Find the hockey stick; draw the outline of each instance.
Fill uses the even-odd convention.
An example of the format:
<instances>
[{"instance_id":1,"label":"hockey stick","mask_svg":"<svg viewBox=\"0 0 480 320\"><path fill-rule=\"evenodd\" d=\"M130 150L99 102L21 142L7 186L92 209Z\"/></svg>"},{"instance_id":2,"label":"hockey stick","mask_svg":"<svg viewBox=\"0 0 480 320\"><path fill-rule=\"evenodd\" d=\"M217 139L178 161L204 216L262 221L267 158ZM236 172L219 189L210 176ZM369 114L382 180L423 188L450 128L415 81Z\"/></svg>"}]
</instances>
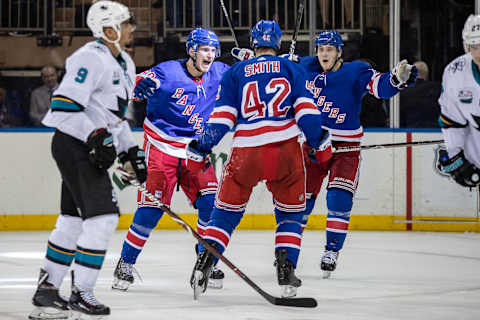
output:
<instances>
[{"instance_id":1,"label":"hockey stick","mask_svg":"<svg viewBox=\"0 0 480 320\"><path fill-rule=\"evenodd\" d=\"M168 207L164 205L161 201L140 184L133 178L120 168L116 168L121 175L121 178L116 177L115 172L114 175L113 180L119 179L123 182L133 185L163 210L168 215L179 224L196 239L211 253L225 264L251 287L269 302L274 305L296 307L313 308L317 306L317 301L313 298L282 298L273 296L269 294L262 289L231 262L225 256L221 254L206 241L186 222Z\"/></svg>"},{"instance_id":2,"label":"hockey stick","mask_svg":"<svg viewBox=\"0 0 480 320\"><path fill-rule=\"evenodd\" d=\"M374 145L352 146L348 147L332 148L332 153L336 153L351 152L367 150L380 149L394 148L401 147L408 147L422 145L436 144L440 144L444 142L444 140L429 140L427 141L419 141L399 143L382 144Z\"/></svg>"},{"instance_id":3,"label":"hockey stick","mask_svg":"<svg viewBox=\"0 0 480 320\"><path fill-rule=\"evenodd\" d=\"M297 37L299 29L301 24L304 8L304 0L300 0L299 3L297 10L297 17L296 17L294 33L293 33L290 47L289 52L289 59L292 61L295 50Z\"/></svg>"},{"instance_id":4,"label":"hockey stick","mask_svg":"<svg viewBox=\"0 0 480 320\"><path fill-rule=\"evenodd\" d=\"M223 0L220 0L220 5L222 8L222 10L226 19L233 37L235 44L236 47L239 47L239 44L236 35L235 30L233 25L229 14L226 8Z\"/></svg>"}]
</instances>

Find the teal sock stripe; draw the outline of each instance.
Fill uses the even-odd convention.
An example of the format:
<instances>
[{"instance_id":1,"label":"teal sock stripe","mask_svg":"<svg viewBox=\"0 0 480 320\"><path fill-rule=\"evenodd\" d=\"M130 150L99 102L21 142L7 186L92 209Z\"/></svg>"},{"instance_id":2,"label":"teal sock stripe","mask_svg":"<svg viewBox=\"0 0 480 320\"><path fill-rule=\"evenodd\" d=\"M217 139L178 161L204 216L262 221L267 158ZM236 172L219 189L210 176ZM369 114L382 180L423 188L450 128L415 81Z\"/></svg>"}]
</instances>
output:
<instances>
[{"instance_id":1,"label":"teal sock stripe","mask_svg":"<svg viewBox=\"0 0 480 320\"><path fill-rule=\"evenodd\" d=\"M101 269L105 256L107 250L98 250L88 249L77 246L77 250L75 254L75 263L89 268L96 269Z\"/></svg>"},{"instance_id":2,"label":"teal sock stripe","mask_svg":"<svg viewBox=\"0 0 480 320\"><path fill-rule=\"evenodd\" d=\"M48 242L46 255L46 259L47 259L55 263L61 264L63 265L70 266L75 256L75 251L73 250L66 249L56 245L49 241Z\"/></svg>"}]
</instances>

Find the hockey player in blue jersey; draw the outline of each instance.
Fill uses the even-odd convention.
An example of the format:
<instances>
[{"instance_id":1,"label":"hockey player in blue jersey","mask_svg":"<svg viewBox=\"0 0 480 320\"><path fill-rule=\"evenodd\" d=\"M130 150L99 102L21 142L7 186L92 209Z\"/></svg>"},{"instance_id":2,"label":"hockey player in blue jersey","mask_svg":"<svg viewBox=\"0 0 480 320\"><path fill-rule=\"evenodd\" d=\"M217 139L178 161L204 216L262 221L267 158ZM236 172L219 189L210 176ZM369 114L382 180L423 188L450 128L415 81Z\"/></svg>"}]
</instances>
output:
<instances>
[{"instance_id":1,"label":"hockey player in blue jersey","mask_svg":"<svg viewBox=\"0 0 480 320\"><path fill-rule=\"evenodd\" d=\"M298 139L303 131L310 146L316 149L328 145L328 131L322 129L320 112L315 106L311 92L305 86L305 74L298 64L276 56L276 51L280 48L281 30L276 22L260 20L251 31L251 45L255 52L255 58L237 63L223 75L219 90L219 96L212 113L202 134L187 146L187 167L193 170L201 170L210 151L230 129L235 129L231 153L225 166L215 204L204 238L221 253L226 249L233 231L239 224L244 212L253 187L260 181L265 180L267 187L272 194L277 224L275 236L275 261L278 281L284 297L294 297L301 282L295 275L294 271L296 267L301 245L302 219L305 206L305 175L302 152ZM216 258L202 246L190 280L195 298L205 290Z\"/></svg>"},{"instance_id":2,"label":"hockey player in blue jersey","mask_svg":"<svg viewBox=\"0 0 480 320\"><path fill-rule=\"evenodd\" d=\"M191 203L198 211L197 231L203 235L210 216L218 183L212 165L195 174L188 170L185 161L186 155L185 146L201 132L213 109L216 95L222 74L230 67L225 64L213 60L220 55L220 44L217 36L212 30L197 28L189 34L186 44L188 59L173 60L161 63L137 76L137 84L135 90L135 97L147 100L147 113L144 123L144 149L146 153L148 175L145 187L169 207L175 186L181 187ZM120 258L114 273L113 289L126 290L134 282L133 267L151 232L163 215L163 211L148 198L139 192L138 197L138 208L125 239ZM223 271L216 269L213 273L210 285L218 288L222 288Z\"/></svg>"},{"instance_id":3,"label":"hockey player in blue jersey","mask_svg":"<svg viewBox=\"0 0 480 320\"><path fill-rule=\"evenodd\" d=\"M333 147L359 146L364 132L360 122L361 101L364 94L372 94L377 98L388 99L399 93L401 89L415 84L417 69L405 60L401 61L391 72L383 73L378 72L365 63L360 61L345 63L342 59L342 52L344 44L339 33L334 30L327 30L320 33L315 41L317 55L300 59L300 64L306 69L309 80L306 85L313 93L322 116L323 126L329 130ZM307 178L307 196L304 226L307 222L308 216L312 211L324 178L329 174L326 197L328 212L326 226L326 243L325 250L320 263L324 278L329 277L331 272L335 270L339 252L342 248L346 237L353 201L353 196L358 185L360 156L360 152L336 153L327 161L322 161L320 151L313 157L309 145L304 145L304 149Z\"/></svg>"}]
</instances>

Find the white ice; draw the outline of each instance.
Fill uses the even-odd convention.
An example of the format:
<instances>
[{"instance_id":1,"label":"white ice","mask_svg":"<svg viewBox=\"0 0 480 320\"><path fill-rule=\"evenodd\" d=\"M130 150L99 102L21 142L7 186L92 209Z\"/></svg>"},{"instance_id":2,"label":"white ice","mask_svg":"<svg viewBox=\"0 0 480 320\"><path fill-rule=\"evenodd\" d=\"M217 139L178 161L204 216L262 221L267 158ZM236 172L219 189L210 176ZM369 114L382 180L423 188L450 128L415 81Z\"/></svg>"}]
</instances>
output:
<instances>
[{"instance_id":1,"label":"white ice","mask_svg":"<svg viewBox=\"0 0 480 320\"><path fill-rule=\"evenodd\" d=\"M188 281L194 261L194 239L184 231L161 231L153 232L137 262L137 268L144 282L136 282L128 292L111 291L112 273L120 253L125 231L117 231L110 243L110 247L94 293L100 301L111 307L112 313L108 319L116 320L179 319L206 320L248 320L363 319L367 320L386 319L456 319L480 319L480 234L462 233L379 232L351 232L340 255L338 267L330 279L322 279L318 265L325 241L324 231L305 231L297 275L304 281L297 296L317 298L319 305L314 309L308 309L272 306L224 265L219 265L226 273L223 290L210 290L197 301L193 300ZM49 232L2 232L0 236L0 320L26 319L32 308L31 301ZM263 289L273 295L279 296L273 265L273 231L239 231L232 238L225 255ZM61 289L63 295L69 295L70 280L67 276Z\"/></svg>"}]
</instances>

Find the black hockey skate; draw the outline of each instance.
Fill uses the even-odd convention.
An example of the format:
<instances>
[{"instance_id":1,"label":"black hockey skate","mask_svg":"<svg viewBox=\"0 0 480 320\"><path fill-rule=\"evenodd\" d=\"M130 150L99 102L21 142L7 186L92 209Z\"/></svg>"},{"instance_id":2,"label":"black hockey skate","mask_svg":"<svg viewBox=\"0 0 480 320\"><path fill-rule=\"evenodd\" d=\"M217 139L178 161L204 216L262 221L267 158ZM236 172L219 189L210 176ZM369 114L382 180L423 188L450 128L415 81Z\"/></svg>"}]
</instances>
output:
<instances>
[{"instance_id":1,"label":"black hockey skate","mask_svg":"<svg viewBox=\"0 0 480 320\"><path fill-rule=\"evenodd\" d=\"M32 304L36 307L29 316L29 319L35 320L58 319L68 319L70 315L70 311L68 305L68 301L59 295L59 290L52 284L47 281L49 276L46 270L40 269L40 272L37 289L32 299Z\"/></svg>"},{"instance_id":2,"label":"black hockey skate","mask_svg":"<svg viewBox=\"0 0 480 320\"><path fill-rule=\"evenodd\" d=\"M85 291L81 290L76 286L74 284L74 274L72 270L72 290L71 295L69 301L69 306L76 315L76 319L81 319L82 315L87 315L96 319L100 319L104 316L110 315L110 308L102 304L97 300L92 291Z\"/></svg>"},{"instance_id":3,"label":"black hockey skate","mask_svg":"<svg viewBox=\"0 0 480 320\"><path fill-rule=\"evenodd\" d=\"M135 270L132 264L127 263L121 258L120 258L114 271L114 280L112 285L112 289L124 291L128 289L130 285L134 283L134 278L133 273Z\"/></svg>"},{"instance_id":4,"label":"black hockey skate","mask_svg":"<svg viewBox=\"0 0 480 320\"><path fill-rule=\"evenodd\" d=\"M297 292L297 288L301 286L301 280L296 277L295 274L293 264L287 260L288 254L287 250L283 249L275 251L276 260L274 265L276 266L278 284L279 284L281 288L281 297L288 298L295 297Z\"/></svg>"},{"instance_id":5,"label":"black hockey skate","mask_svg":"<svg viewBox=\"0 0 480 320\"><path fill-rule=\"evenodd\" d=\"M323 273L322 277L325 279L330 277L332 272L336 269L336 266L339 253L338 251L331 250L325 249L325 251L321 259L320 266Z\"/></svg>"},{"instance_id":6,"label":"black hockey skate","mask_svg":"<svg viewBox=\"0 0 480 320\"><path fill-rule=\"evenodd\" d=\"M215 266L214 266L211 273L207 286L208 288L217 289L222 289L223 287L223 280L225 277L224 272ZM198 256L198 244L199 243L195 244L195 251Z\"/></svg>"},{"instance_id":7,"label":"black hockey skate","mask_svg":"<svg viewBox=\"0 0 480 320\"><path fill-rule=\"evenodd\" d=\"M205 292L213 269L214 261L214 256L208 250L204 250L198 254L196 262L191 276L190 283L192 288L194 292L194 300L197 300L200 294ZM214 242L210 245L216 249L218 247Z\"/></svg>"}]
</instances>

